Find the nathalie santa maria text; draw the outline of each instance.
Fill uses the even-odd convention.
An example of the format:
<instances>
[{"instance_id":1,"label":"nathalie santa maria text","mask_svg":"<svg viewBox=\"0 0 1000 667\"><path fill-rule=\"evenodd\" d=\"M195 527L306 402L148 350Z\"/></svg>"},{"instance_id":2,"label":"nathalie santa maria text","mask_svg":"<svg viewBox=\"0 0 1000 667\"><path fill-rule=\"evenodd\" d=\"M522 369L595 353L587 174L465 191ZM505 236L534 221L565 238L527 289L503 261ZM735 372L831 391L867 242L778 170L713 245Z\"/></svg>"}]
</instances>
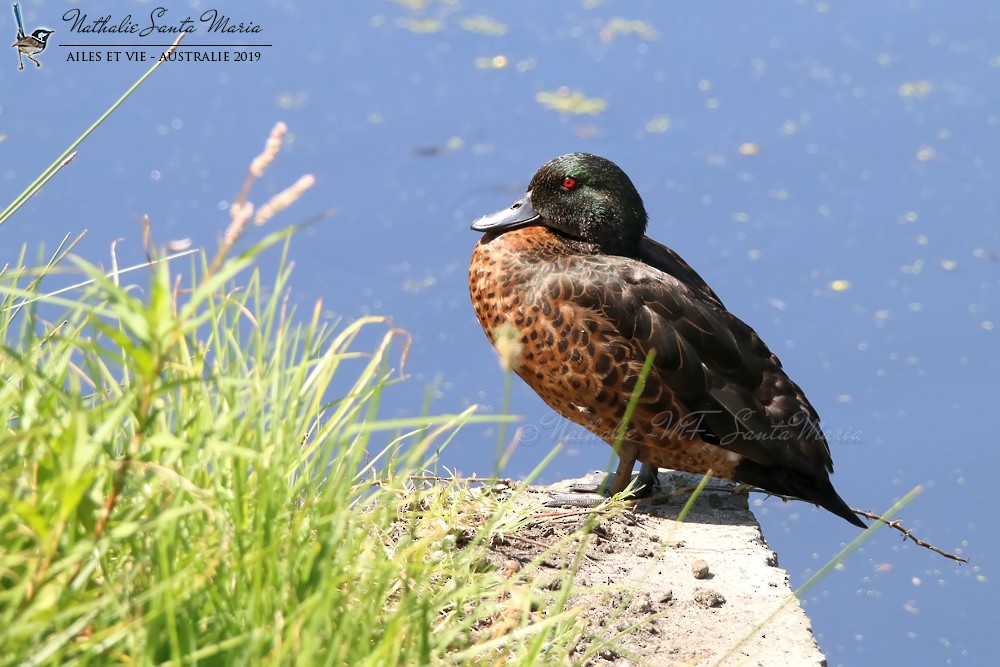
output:
<instances>
[{"instance_id":1,"label":"nathalie santa maria text","mask_svg":"<svg viewBox=\"0 0 1000 667\"><path fill-rule=\"evenodd\" d=\"M70 32L93 34L109 33L130 34L146 37L153 33L162 34L195 33L203 30L209 33L238 34L261 33L264 27L251 21L238 21L220 13L215 9L205 10L196 21L189 16L176 22L170 22L167 16L168 10L162 6L151 10L148 22L140 23L130 13L115 24L111 14L92 19L79 8L73 8L64 13L62 20L71 24Z\"/></svg>"}]
</instances>

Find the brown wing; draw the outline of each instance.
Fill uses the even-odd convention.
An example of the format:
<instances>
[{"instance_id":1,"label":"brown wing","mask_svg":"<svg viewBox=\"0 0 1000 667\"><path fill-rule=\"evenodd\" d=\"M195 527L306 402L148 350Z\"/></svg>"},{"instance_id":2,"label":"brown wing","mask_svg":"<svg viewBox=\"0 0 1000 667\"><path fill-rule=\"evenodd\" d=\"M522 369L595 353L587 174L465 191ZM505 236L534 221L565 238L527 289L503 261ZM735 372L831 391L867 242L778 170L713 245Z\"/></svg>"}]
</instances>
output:
<instances>
[{"instance_id":1,"label":"brown wing","mask_svg":"<svg viewBox=\"0 0 1000 667\"><path fill-rule=\"evenodd\" d=\"M642 262L656 268L665 273L674 277L689 287L695 289L711 301L724 308L722 301L694 269L673 250L648 237L643 237L640 243L639 258Z\"/></svg>"},{"instance_id":2,"label":"brown wing","mask_svg":"<svg viewBox=\"0 0 1000 667\"><path fill-rule=\"evenodd\" d=\"M658 396L664 391L690 412L699 414L708 431L703 439L764 466L786 468L823 477L833 469L828 446L820 430L818 416L797 385L788 378L777 358L750 327L724 308L718 298L687 264L666 247L658 246L668 263L669 272L627 258L599 255L555 260L555 269L544 281L550 296L584 311L579 317L602 320L602 328L640 355L635 361L642 362L646 355L655 350L653 376L647 379L648 392Z\"/></svg>"}]
</instances>

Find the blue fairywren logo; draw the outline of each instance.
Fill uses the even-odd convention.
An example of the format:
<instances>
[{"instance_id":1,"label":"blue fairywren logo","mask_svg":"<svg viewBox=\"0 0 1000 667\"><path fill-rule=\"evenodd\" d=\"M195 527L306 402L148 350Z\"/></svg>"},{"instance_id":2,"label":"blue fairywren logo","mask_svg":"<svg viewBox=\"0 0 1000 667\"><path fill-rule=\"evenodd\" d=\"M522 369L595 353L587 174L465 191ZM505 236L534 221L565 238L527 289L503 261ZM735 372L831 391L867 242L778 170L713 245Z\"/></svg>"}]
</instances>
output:
<instances>
[{"instance_id":1,"label":"blue fairywren logo","mask_svg":"<svg viewBox=\"0 0 1000 667\"><path fill-rule=\"evenodd\" d=\"M17 49L20 70L24 69L22 56L25 56L34 63L37 67L41 67L41 63L33 57L44 51L49 37L54 31L47 28L37 28L29 35L25 32L23 20L19 3L14 2L13 11L17 27L17 38L12 47Z\"/></svg>"}]
</instances>

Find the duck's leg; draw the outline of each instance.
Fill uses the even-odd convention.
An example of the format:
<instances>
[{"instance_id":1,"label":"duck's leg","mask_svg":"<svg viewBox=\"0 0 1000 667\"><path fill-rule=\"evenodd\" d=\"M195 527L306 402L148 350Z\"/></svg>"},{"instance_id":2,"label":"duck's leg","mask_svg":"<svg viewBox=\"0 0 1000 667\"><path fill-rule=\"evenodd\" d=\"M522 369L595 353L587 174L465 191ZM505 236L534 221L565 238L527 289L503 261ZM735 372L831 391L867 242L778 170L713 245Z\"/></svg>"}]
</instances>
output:
<instances>
[{"instance_id":1,"label":"duck's leg","mask_svg":"<svg viewBox=\"0 0 1000 667\"><path fill-rule=\"evenodd\" d=\"M573 494L604 494L589 498L583 498L557 494L553 499L552 504L571 504L575 506L593 506L603 501L605 496L617 494L626 488L631 480L634 466L637 460L638 448L634 445L626 443L621 446L619 453L619 464L613 476L599 477L595 480L574 484L568 488ZM658 484L658 467L643 463L632 497L637 498L649 497Z\"/></svg>"},{"instance_id":2,"label":"duck's leg","mask_svg":"<svg viewBox=\"0 0 1000 667\"><path fill-rule=\"evenodd\" d=\"M659 486L659 480L658 475L659 469L656 465L648 463L643 463L641 467L637 480L638 493L642 494L643 496L651 494L653 490Z\"/></svg>"},{"instance_id":3,"label":"duck's leg","mask_svg":"<svg viewBox=\"0 0 1000 667\"><path fill-rule=\"evenodd\" d=\"M619 463L613 478L609 494L614 495L620 493L626 488L631 480L632 473L638 456L638 447L630 443L622 443L618 450L619 458ZM642 470L645 471L645 463Z\"/></svg>"}]
</instances>

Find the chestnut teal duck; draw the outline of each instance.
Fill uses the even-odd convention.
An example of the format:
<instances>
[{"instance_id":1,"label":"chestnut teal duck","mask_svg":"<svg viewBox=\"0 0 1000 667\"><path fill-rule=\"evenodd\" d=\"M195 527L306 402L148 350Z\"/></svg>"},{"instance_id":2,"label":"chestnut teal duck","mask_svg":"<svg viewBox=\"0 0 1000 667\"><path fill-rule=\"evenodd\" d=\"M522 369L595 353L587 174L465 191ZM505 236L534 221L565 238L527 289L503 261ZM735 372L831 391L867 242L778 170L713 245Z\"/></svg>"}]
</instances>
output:
<instances>
[{"instance_id":1,"label":"chestnut teal duck","mask_svg":"<svg viewBox=\"0 0 1000 667\"><path fill-rule=\"evenodd\" d=\"M647 214L640 195L625 172L608 159L585 153L572 153L552 159L537 171L523 196L507 208L475 220L471 229L484 233L472 255L468 280L473 307L488 338L495 345L505 329L515 332L513 370L556 412L613 445L647 359L650 367L617 451L620 461L609 489L616 494L628 487L636 460L642 463L638 486L652 489L659 466L750 484L769 492L812 502L860 527L866 527L835 490L829 478L834 466L818 415L800 387L787 376L780 361L751 327L727 310L718 296L678 253L646 236Z\"/></svg>"}]
</instances>

